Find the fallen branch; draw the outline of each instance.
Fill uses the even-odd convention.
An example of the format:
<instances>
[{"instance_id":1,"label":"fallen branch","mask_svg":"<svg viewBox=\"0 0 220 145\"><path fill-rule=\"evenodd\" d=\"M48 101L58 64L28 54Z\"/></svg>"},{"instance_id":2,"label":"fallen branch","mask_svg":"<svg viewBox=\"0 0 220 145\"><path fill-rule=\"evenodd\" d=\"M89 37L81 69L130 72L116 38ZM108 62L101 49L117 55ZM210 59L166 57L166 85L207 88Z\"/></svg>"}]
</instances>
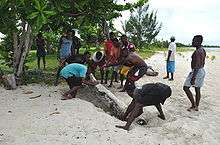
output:
<instances>
[{"instance_id":1,"label":"fallen branch","mask_svg":"<svg viewBox=\"0 0 220 145\"><path fill-rule=\"evenodd\" d=\"M41 95L37 95L39 96L31 97L28 99L33 99L41 97Z\"/></svg>"}]
</instances>

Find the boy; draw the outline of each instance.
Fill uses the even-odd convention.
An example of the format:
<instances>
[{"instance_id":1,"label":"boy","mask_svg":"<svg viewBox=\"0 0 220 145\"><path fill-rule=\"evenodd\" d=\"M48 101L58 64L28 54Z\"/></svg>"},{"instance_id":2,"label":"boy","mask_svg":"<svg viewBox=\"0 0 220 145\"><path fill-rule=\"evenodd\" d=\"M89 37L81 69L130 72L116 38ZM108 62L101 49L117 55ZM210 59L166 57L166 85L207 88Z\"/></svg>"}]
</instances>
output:
<instances>
[{"instance_id":1,"label":"boy","mask_svg":"<svg viewBox=\"0 0 220 145\"><path fill-rule=\"evenodd\" d=\"M75 98L75 96L77 92L78 88L79 90L82 84L93 85L93 86L97 84L97 82L94 82L89 80L85 80L85 79L90 73L88 69L87 71L87 66L82 64L77 63L73 63L65 66L60 72L60 76L62 76L66 81L69 86L70 90L64 93L63 96L62 100L65 100Z\"/></svg>"}]
</instances>

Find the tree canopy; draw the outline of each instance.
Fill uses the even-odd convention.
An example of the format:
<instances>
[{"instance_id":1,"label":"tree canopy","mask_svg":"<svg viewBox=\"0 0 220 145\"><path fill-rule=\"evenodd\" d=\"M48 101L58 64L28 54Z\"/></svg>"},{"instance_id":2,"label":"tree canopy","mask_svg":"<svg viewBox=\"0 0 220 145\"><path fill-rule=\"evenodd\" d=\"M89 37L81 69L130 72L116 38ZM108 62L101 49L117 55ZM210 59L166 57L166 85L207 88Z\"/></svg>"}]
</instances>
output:
<instances>
[{"instance_id":1,"label":"tree canopy","mask_svg":"<svg viewBox=\"0 0 220 145\"><path fill-rule=\"evenodd\" d=\"M126 23L125 21L125 26L123 28L126 33L130 36L138 48L143 48L144 45L149 44L151 43L153 39L157 36L161 29L162 25L162 24L157 21L157 17L156 12L149 12L149 5L144 5L146 6L139 6L131 15L128 21Z\"/></svg>"}]
</instances>

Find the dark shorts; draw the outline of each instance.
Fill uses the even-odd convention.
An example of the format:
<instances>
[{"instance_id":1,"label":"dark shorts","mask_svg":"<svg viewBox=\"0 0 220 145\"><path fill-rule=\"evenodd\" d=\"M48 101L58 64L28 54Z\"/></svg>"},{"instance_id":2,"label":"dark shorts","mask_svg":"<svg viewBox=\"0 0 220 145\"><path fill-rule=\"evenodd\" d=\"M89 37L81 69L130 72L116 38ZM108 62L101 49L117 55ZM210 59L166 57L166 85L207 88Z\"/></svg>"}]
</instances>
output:
<instances>
[{"instance_id":1,"label":"dark shorts","mask_svg":"<svg viewBox=\"0 0 220 145\"><path fill-rule=\"evenodd\" d=\"M82 83L82 78L77 77L73 76L71 77L70 77L66 79L65 79L67 83L68 84L70 89L76 86L80 86Z\"/></svg>"},{"instance_id":2,"label":"dark shorts","mask_svg":"<svg viewBox=\"0 0 220 145\"><path fill-rule=\"evenodd\" d=\"M143 86L142 89L138 90L134 98L136 101L144 105L145 106L156 105L161 103L162 105L168 97L170 97L172 92L170 87L164 84L160 83L154 83L156 84L151 83Z\"/></svg>"},{"instance_id":3,"label":"dark shorts","mask_svg":"<svg viewBox=\"0 0 220 145\"><path fill-rule=\"evenodd\" d=\"M46 50L42 48L38 48L37 51L36 55L38 56L36 57L45 57L46 55Z\"/></svg>"}]
</instances>

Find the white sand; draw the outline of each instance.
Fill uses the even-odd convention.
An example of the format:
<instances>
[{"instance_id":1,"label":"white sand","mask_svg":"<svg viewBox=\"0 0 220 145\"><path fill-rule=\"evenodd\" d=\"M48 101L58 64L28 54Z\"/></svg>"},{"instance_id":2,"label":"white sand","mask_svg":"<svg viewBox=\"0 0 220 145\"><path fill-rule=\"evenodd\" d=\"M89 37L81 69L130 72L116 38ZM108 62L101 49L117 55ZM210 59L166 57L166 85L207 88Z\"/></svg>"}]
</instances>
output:
<instances>
[{"instance_id":1,"label":"white sand","mask_svg":"<svg viewBox=\"0 0 220 145\"><path fill-rule=\"evenodd\" d=\"M86 101L78 98L65 101L60 101L61 92L67 89L67 86L50 87L37 85L33 85L23 86L14 91L6 90L0 87L0 145L82 145L86 144L91 145L144 145L169 145L174 144L178 145L187 144L192 145L199 144L216 145L220 144L220 89L218 88L220 85L220 52L208 52L209 56L215 55L216 59L213 61L207 59L205 68L207 73L204 87L202 89L202 96L199 112L189 112L185 110L191 105L186 96L182 90L182 86L186 76L190 70L190 56L192 52L188 52L177 56L175 81L171 82L161 79L165 74L165 55L162 53L154 55L151 59L147 60L148 64L152 65L160 74L156 77L145 77L138 82L140 84L151 82L161 82L171 85L173 92L171 98L167 99L163 107L165 115L167 119L164 121L158 118L156 108L152 107L145 107L144 113L141 117L148 121L147 125L143 126L137 125L134 121L129 132L121 129L115 128L115 125L122 125L125 123L107 114L100 109L95 107L92 103ZM112 91L123 101L128 104L131 99L125 94L117 92L113 87ZM81 98L90 97L96 95L87 88L77 96ZM28 91L33 91L33 94L24 94ZM38 98L30 99L30 97L34 97L40 95L42 95Z\"/></svg>"}]
</instances>

